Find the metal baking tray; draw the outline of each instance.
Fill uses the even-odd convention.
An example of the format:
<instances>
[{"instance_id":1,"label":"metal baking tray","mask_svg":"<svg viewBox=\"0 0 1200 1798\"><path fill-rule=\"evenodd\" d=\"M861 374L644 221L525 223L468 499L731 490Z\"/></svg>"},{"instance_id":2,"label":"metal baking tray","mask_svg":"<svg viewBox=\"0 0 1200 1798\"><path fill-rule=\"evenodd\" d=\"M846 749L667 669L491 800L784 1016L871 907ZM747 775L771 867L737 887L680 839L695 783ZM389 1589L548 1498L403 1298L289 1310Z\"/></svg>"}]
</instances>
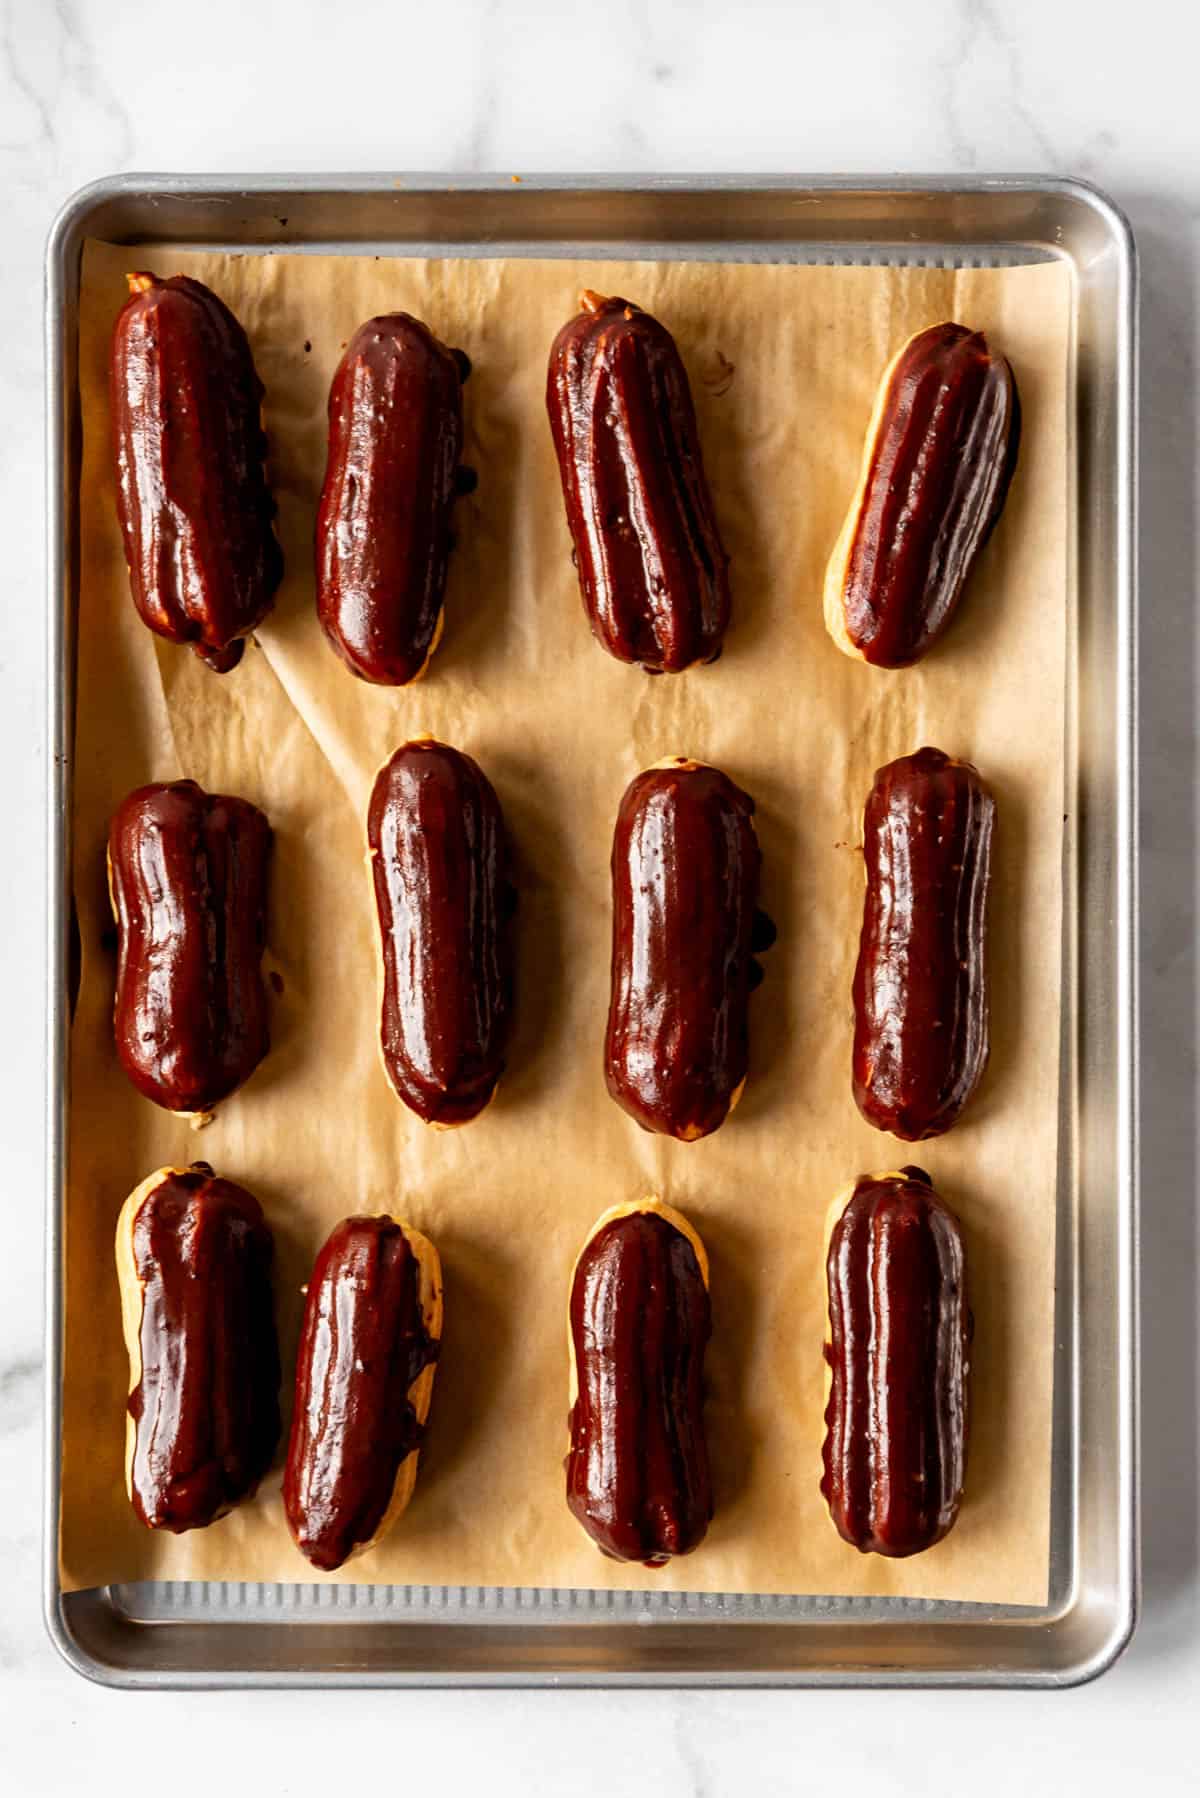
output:
<instances>
[{"instance_id":1,"label":"metal baking tray","mask_svg":"<svg viewBox=\"0 0 1200 1798\"><path fill-rule=\"evenodd\" d=\"M1099 1674L1117 1658L1134 1629L1138 1593L1136 1081L1136 259L1129 227L1111 201L1082 183L1044 178L621 178L380 176L123 176L100 181L70 198L51 229L47 253L50 773L49 859L47 1339L45 1605L51 1638L78 1672L115 1686L565 1684L1066 1686ZM1073 273L1071 472L1073 494L1069 618L1066 884L1050 1599L1037 1608L922 1601L479 1588L147 1583L62 1593L57 1560L60 1459L73 659L78 586L77 314L81 248L86 237L240 249L423 255L589 256L985 266L1062 258Z\"/></svg>"}]
</instances>

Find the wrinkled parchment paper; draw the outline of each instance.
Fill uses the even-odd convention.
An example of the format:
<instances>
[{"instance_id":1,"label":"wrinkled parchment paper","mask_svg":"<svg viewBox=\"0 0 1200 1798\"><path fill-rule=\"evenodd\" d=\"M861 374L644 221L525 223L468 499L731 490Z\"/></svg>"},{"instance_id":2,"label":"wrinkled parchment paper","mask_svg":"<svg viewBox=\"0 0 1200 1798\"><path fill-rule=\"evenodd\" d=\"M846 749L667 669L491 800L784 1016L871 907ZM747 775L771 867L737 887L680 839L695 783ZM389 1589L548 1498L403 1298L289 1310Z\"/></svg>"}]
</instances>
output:
<instances>
[{"instance_id":1,"label":"wrinkled parchment paper","mask_svg":"<svg viewBox=\"0 0 1200 1798\"><path fill-rule=\"evenodd\" d=\"M111 1239L121 1200L155 1166L203 1157L260 1196L274 1230L286 1407L306 1273L329 1228L347 1212L389 1208L433 1235L445 1264L446 1326L427 1445L411 1510L380 1547L333 1577L354 1581L929 1596L1039 1604L1047 1588L1059 1014L1066 559L1068 274L1056 265L995 272L162 253L87 246L79 334L84 441L75 795L75 882L84 969L72 1041L62 1568L67 1587L136 1578L315 1579L285 1529L276 1470L255 1499L212 1527L177 1538L145 1532L127 1504L121 1474L127 1377ZM131 606L114 509L105 383L107 347L128 267L206 280L246 324L262 379L287 575L275 609L237 671L221 678L144 629ZM757 799L766 904L780 930L752 1009L752 1070L742 1104L715 1137L687 1146L642 1133L606 1096L600 1067L610 958L609 848L618 799L633 774L665 754L684 753L718 763ZM832 1194L857 1173L922 1162L965 1223L976 1328L967 1502L949 1539L908 1562L861 1556L836 1537L818 1491L822 1422L823 1217ZM583 286L622 293L657 313L676 336L690 374L718 517L732 560L735 619L719 665L661 679L615 663L590 638L577 588L542 395L548 347ZM373 771L400 742L426 730L474 754L496 784L516 849L520 890L518 997L509 1069L493 1107L464 1130L431 1133L390 1094L378 1061L373 906L363 859L363 816ZM993 1052L984 1087L952 1133L914 1151L861 1121L850 1096L850 983L861 914L860 813L875 767L927 742L977 761L999 799L991 919ZM107 818L130 787L185 775L263 806L276 831L270 940L273 1051L201 1134L138 1097L118 1067L109 1024L115 963L103 873ZM707 1412L717 1516L699 1552L655 1573L603 1560L565 1509L566 1279L582 1238L603 1208L654 1190L685 1210L709 1245L714 1309ZM948 639L915 671L880 672L838 654L822 628L822 570L853 489L877 376L908 333L949 316L985 330L1015 363L1026 428L1009 506ZM324 462L326 392L343 345L363 318L406 308L470 354L466 457L481 479L459 510L443 641L423 682L400 692L358 684L325 645L313 609L312 530Z\"/></svg>"}]
</instances>

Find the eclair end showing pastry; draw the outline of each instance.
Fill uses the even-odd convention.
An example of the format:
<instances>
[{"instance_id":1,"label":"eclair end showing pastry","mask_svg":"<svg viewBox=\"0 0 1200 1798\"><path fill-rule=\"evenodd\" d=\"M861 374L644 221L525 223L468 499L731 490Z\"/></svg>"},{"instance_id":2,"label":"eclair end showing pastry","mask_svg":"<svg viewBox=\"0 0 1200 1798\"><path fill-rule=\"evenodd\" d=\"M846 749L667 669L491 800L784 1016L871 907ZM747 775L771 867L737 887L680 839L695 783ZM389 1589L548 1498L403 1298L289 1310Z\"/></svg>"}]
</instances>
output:
<instances>
[{"instance_id":1,"label":"eclair end showing pastry","mask_svg":"<svg viewBox=\"0 0 1200 1798\"><path fill-rule=\"evenodd\" d=\"M858 485L827 566L824 587L825 622L831 638L844 653L882 667L900 669L919 661L949 625L981 553L1001 515L1016 464L1020 438L1020 405L1012 367L981 334L949 321L918 332L902 346L883 373L867 432Z\"/></svg>"},{"instance_id":2,"label":"eclair end showing pastry","mask_svg":"<svg viewBox=\"0 0 1200 1798\"><path fill-rule=\"evenodd\" d=\"M705 1536L714 1508L703 1416L703 1361L711 1330L708 1259L699 1235L681 1213L654 1197L610 1209L594 1224L572 1270L568 1308L570 1443L566 1466L568 1506L590 1538L610 1558L656 1566L696 1548Z\"/></svg>"},{"instance_id":3,"label":"eclair end showing pastry","mask_svg":"<svg viewBox=\"0 0 1200 1798\"><path fill-rule=\"evenodd\" d=\"M252 1495L272 1461L280 1431L280 1369L271 1284L273 1238L257 1199L241 1186L216 1176L208 1163L163 1168L149 1175L126 1199L118 1220L115 1245L124 1334L130 1367L125 1466L127 1489L138 1518L150 1528L179 1532L206 1526Z\"/></svg>"},{"instance_id":4,"label":"eclair end showing pastry","mask_svg":"<svg viewBox=\"0 0 1200 1798\"><path fill-rule=\"evenodd\" d=\"M318 1254L308 1285L296 1369L294 1406L283 1488L285 1514L296 1545L315 1567L329 1572L373 1547L401 1517L414 1492L421 1444L429 1412L443 1323L443 1286L439 1257L431 1240L411 1225L386 1215L349 1217L337 1225Z\"/></svg>"},{"instance_id":5,"label":"eclair end showing pastry","mask_svg":"<svg viewBox=\"0 0 1200 1798\"><path fill-rule=\"evenodd\" d=\"M864 1176L836 1198L827 1219L826 1429L821 1490L838 1533L859 1551L903 1558L923 1551L945 1537L959 1514L965 1478L971 1321L967 1298L965 1254L959 1223L921 1168Z\"/></svg>"}]
</instances>

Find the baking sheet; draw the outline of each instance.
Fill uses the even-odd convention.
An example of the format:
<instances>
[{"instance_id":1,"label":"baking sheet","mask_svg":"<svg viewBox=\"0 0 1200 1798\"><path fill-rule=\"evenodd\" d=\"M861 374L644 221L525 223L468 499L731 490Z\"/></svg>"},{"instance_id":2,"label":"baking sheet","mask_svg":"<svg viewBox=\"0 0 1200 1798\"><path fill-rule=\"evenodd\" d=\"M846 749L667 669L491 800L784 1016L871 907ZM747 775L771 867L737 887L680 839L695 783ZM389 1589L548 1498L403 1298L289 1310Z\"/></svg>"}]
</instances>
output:
<instances>
[{"instance_id":1,"label":"baking sheet","mask_svg":"<svg viewBox=\"0 0 1200 1798\"><path fill-rule=\"evenodd\" d=\"M417 1495L401 1527L342 1577L386 1582L878 1593L1036 1603L1046 1596L1059 1005L1067 486L1065 437L1069 273L1059 265L987 271L195 255L86 248L79 364L84 440L75 842L83 979L73 1037L61 1566L67 1588L126 1578L318 1579L290 1545L274 1476L256 1499L204 1533L159 1540L137 1526L121 1487L123 1356L110 1237L123 1196L153 1166L201 1154L263 1198L279 1247L278 1302L285 1366L299 1327L301 1282L331 1223L352 1209L400 1208L438 1241L446 1269L447 1331ZM288 574L277 609L237 672L221 679L145 631L132 612L113 511L104 387L107 341L129 266L207 279L247 324L263 380ZM745 1099L722 1132L694 1146L647 1137L606 1098L600 1066L608 966L608 848L618 798L631 775L663 754L685 752L718 762L758 799L766 903L782 932L752 1006L753 1064ZM817 1488L822 1427L822 1217L831 1193L857 1173L919 1157L965 1221L977 1318L967 1500L957 1529L931 1553L900 1564L859 1556L831 1531ZM541 395L548 344L584 285L628 293L674 330L691 374L718 514L734 562L735 624L718 666L659 681L610 661L589 638L578 597ZM401 739L428 729L477 755L497 786L518 852L521 898L517 1023L507 1079L490 1111L462 1132L428 1133L389 1093L376 1057L372 903L362 863L362 815L373 770ZM272 1056L200 1137L139 1099L117 1068L109 1027L113 963L102 871L107 815L129 786L183 774L263 804L277 831L270 961L278 977ZM979 762L1000 803L992 913L993 1061L983 1090L949 1138L904 1151L860 1121L849 1092L849 984L862 898L857 818L875 766L927 740ZM656 1573L604 1562L565 1511L565 1282L580 1241L599 1210L649 1188L683 1207L712 1255L715 1323L708 1412L718 1516L698 1553ZM876 376L906 334L947 315L987 329L1015 361L1026 433L1008 509L951 636L920 669L893 675L849 662L830 645L821 622L821 573L854 481ZM460 511L444 639L425 682L399 693L361 687L331 655L312 616L311 529L323 463L325 393L342 345L363 317L402 306L471 354L466 449L482 480Z\"/></svg>"}]
</instances>

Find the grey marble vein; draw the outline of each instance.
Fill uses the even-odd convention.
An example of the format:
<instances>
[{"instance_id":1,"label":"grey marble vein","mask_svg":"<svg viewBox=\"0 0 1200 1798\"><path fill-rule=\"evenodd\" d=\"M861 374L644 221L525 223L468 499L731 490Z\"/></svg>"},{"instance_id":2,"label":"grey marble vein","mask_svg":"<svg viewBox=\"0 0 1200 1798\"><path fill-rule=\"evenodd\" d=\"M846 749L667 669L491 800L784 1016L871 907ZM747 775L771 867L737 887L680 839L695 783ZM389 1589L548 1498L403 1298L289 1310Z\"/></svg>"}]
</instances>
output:
<instances>
[{"instance_id":1,"label":"grey marble vein","mask_svg":"<svg viewBox=\"0 0 1200 1798\"><path fill-rule=\"evenodd\" d=\"M1026 158L1051 170L1060 161L1053 139L1026 97L1023 49L1007 20L1006 11L993 0L957 0L954 10L958 28L955 39L940 62L940 76L945 88L944 117L953 160L963 168L976 169L980 161L976 137L967 120L987 114L972 91L972 73L981 63L988 72L1002 72L1005 103L1029 150Z\"/></svg>"},{"instance_id":2,"label":"grey marble vein","mask_svg":"<svg viewBox=\"0 0 1200 1798\"><path fill-rule=\"evenodd\" d=\"M455 166L468 174L482 172L491 169L499 100L498 81L500 72L498 65L502 48L499 30L501 19L501 0L486 0L479 8L473 34L477 49L477 79L470 124L461 155L455 158Z\"/></svg>"},{"instance_id":3,"label":"grey marble vein","mask_svg":"<svg viewBox=\"0 0 1200 1798\"><path fill-rule=\"evenodd\" d=\"M42 1368L41 1356L29 1356L24 1358L0 1363L0 1434L9 1434L25 1427L38 1413Z\"/></svg>"},{"instance_id":4,"label":"grey marble vein","mask_svg":"<svg viewBox=\"0 0 1200 1798\"><path fill-rule=\"evenodd\" d=\"M692 1694L678 1694L673 1707L672 1730L672 1742L686 1776L689 1798L711 1798L714 1792L713 1771L698 1733L702 1718L702 1708Z\"/></svg>"},{"instance_id":5,"label":"grey marble vein","mask_svg":"<svg viewBox=\"0 0 1200 1798\"><path fill-rule=\"evenodd\" d=\"M104 78L90 41L74 5L68 0L55 0L54 11L61 31L62 47L62 66L73 87L84 100L94 105L103 117L110 121L113 131L113 151L115 163L125 167L132 153L134 133L130 115Z\"/></svg>"},{"instance_id":6,"label":"grey marble vein","mask_svg":"<svg viewBox=\"0 0 1200 1798\"><path fill-rule=\"evenodd\" d=\"M36 129L32 138L0 139L0 153L24 152L43 145L52 146L54 139L54 126L50 108L25 70L18 46L16 14L19 9L18 0L5 0L0 26L0 77L5 85L26 102L36 121ZM4 109L4 117L12 117L7 104Z\"/></svg>"},{"instance_id":7,"label":"grey marble vein","mask_svg":"<svg viewBox=\"0 0 1200 1798\"><path fill-rule=\"evenodd\" d=\"M106 80L86 28L71 0L5 0L0 31L0 82L16 92L32 114L35 128L29 136L0 140L0 154L16 157L26 164L50 163L54 168L71 158L83 131L95 140L101 159L111 167L126 166L131 158L134 136L131 115Z\"/></svg>"}]
</instances>

